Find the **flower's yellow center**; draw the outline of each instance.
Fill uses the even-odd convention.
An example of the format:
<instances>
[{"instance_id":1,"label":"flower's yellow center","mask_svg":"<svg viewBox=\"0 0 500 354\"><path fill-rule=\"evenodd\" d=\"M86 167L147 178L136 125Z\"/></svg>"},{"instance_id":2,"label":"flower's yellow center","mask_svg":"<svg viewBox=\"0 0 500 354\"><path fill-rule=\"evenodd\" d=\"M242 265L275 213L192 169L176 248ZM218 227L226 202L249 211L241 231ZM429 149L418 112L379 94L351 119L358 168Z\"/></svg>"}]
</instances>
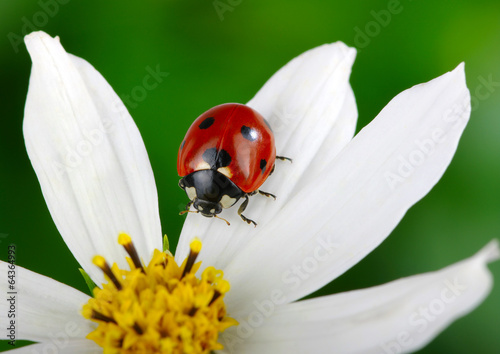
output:
<instances>
[{"instance_id":1,"label":"flower's yellow center","mask_svg":"<svg viewBox=\"0 0 500 354\"><path fill-rule=\"evenodd\" d=\"M102 256L94 257L94 263L103 270L110 282L94 290L94 296L83 308L83 316L98 324L97 328L87 336L104 349L104 353L206 353L224 348L217 341L219 333L231 326L238 324L235 320L227 316L223 297L229 289L229 283L222 279L223 272L212 267L205 268L199 280L195 275L202 262L194 263L201 248L200 240L192 241L190 254L180 267L171 254L155 250L153 257L148 266L143 267L129 236L123 233L119 237L119 243L123 245L131 257L127 259L131 270L121 270L115 263L111 268Z\"/></svg>"}]
</instances>

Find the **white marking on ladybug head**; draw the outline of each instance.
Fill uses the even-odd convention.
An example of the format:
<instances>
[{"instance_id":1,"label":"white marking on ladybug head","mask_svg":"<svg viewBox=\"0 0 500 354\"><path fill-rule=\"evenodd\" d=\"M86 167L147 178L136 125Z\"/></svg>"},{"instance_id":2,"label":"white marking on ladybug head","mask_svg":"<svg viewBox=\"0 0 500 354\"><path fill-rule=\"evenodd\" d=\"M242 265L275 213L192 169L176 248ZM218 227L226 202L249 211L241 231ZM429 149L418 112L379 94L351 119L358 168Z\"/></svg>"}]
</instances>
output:
<instances>
[{"instance_id":1,"label":"white marking on ladybug head","mask_svg":"<svg viewBox=\"0 0 500 354\"><path fill-rule=\"evenodd\" d=\"M210 165L206 162L205 161L201 161L196 165L195 169L196 171L201 170L206 170L210 169Z\"/></svg>"},{"instance_id":2,"label":"white marking on ladybug head","mask_svg":"<svg viewBox=\"0 0 500 354\"><path fill-rule=\"evenodd\" d=\"M215 209L211 209L210 212L212 214L216 213L215 212Z\"/></svg>"},{"instance_id":3,"label":"white marking on ladybug head","mask_svg":"<svg viewBox=\"0 0 500 354\"><path fill-rule=\"evenodd\" d=\"M221 206L224 208L228 208L235 204L237 200L236 198L232 198L227 195L223 195L223 196L220 201Z\"/></svg>"},{"instance_id":4,"label":"white marking on ladybug head","mask_svg":"<svg viewBox=\"0 0 500 354\"><path fill-rule=\"evenodd\" d=\"M185 190L187 195L190 200L194 200L197 196L195 187L186 187Z\"/></svg>"},{"instance_id":5,"label":"white marking on ladybug head","mask_svg":"<svg viewBox=\"0 0 500 354\"><path fill-rule=\"evenodd\" d=\"M228 167L221 167L216 170L225 176L229 178L231 178L233 175L231 171Z\"/></svg>"}]
</instances>

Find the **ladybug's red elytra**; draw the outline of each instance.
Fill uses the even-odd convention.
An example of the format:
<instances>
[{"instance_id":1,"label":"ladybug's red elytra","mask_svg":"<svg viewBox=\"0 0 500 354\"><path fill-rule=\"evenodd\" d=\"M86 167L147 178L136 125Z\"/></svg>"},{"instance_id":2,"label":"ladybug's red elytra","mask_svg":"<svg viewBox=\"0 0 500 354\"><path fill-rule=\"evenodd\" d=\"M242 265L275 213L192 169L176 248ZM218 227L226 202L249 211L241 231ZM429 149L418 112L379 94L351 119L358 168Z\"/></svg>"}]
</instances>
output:
<instances>
[{"instance_id":1,"label":"ladybug's red elytra","mask_svg":"<svg viewBox=\"0 0 500 354\"><path fill-rule=\"evenodd\" d=\"M179 148L177 167L178 173L181 178L179 185L186 193L190 200L182 214L188 212L192 204L196 211L207 217L216 217L223 209L231 207L241 198L245 199L239 208L238 213L243 220L256 226L255 222L247 218L242 214L248 204L248 197L257 193L276 199L274 195L258 189L273 171L276 158L292 161L287 157L276 156L275 142L273 133L267 121L255 110L243 104L227 103L212 108L204 113L195 120L187 132Z\"/></svg>"}]
</instances>

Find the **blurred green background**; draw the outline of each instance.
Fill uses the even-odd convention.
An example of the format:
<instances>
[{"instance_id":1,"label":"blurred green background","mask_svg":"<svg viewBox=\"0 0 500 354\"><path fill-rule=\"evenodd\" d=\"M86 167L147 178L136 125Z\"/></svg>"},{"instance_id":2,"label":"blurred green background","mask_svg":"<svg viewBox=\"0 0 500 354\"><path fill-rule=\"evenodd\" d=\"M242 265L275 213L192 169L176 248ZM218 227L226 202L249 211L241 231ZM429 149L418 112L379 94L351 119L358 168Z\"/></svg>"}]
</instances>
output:
<instances>
[{"instance_id":1,"label":"blurred green background","mask_svg":"<svg viewBox=\"0 0 500 354\"><path fill-rule=\"evenodd\" d=\"M370 122L389 100L402 90L440 75L465 60L468 85L473 97L473 113L455 157L444 176L431 193L409 211L403 221L383 244L353 269L318 293L325 294L377 285L405 276L435 270L472 255L491 239L500 236L500 102L500 84L485 88L484 81L500 82L500 1L400 1L391 17L383 16L394 1L267 1L263 0L173 1L113 2L72 0L0 1L0 187L0 259L6 260L8 243L17 243L17 264L86 291L86 287L77 269L78 265L58 234L49 214L25 150L21 128L31 63L24 45L18 42L25 33L37 28L59 36L67 51L85 58L102 73L121 96L131 95L147 73L147 68L159 68L170 75L154 89L127 104L143 136L156 177L163 230L175 246L184 218L176 214L188 199L177 186L176 159L178 146L192 120L208 108L224 102L247 102L272 74L289 60L306 50L324 43L340 40L359 49L351 79L359 110L358 130ZM493 292L476 311L454 323L421 353L500 353L500 261L490 265L496 281ZM0 350L11 348L2 342ZM219 4L219 14L214 3Z\"/></svg>"}]
</instances>

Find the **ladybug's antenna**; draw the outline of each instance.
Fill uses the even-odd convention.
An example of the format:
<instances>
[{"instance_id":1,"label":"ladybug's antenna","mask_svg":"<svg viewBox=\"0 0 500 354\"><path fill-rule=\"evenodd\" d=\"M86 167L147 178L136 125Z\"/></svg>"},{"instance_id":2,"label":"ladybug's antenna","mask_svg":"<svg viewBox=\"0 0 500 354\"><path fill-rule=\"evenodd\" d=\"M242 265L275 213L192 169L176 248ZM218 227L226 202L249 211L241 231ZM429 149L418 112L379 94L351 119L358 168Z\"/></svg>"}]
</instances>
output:
<instances>
[{"instance_id":1,"label":"ladybug's antenna","mask_svg":"<svg viewBox=\"0 0 500 354\"><path fill-rule=\"evenodd\" d=\"M179 215L182 215L186 213L199 213L199 211L184 210L180 212L179 211ZM229 221L227 221L227 220L216 215L213 215L214 217L222 220L226 222L229 227L230 225Z\"/></svg>"},{"instance_id":2,"label":"ladybug's antenna","mask_svg":"<svg viewBox=\"0 0 500 354\"><path fill-rule=\"evenodd\" d=\"M229 227L230 225L230 224L227 220L216 215L214 215L214 217L222 220L226 222Z\"/></svg>"},{"instance_id":3,"label":"ladybug's antenna","mask_svg":"<svg viewBox=\"0 0 500 354\"><path fill-rule=\"evenodd\" d=\"M199 211L184 210L184 211L179 212L179 215L182 215L189 212L190 213L199 213Z\"/></svg>"}]
</instances>

